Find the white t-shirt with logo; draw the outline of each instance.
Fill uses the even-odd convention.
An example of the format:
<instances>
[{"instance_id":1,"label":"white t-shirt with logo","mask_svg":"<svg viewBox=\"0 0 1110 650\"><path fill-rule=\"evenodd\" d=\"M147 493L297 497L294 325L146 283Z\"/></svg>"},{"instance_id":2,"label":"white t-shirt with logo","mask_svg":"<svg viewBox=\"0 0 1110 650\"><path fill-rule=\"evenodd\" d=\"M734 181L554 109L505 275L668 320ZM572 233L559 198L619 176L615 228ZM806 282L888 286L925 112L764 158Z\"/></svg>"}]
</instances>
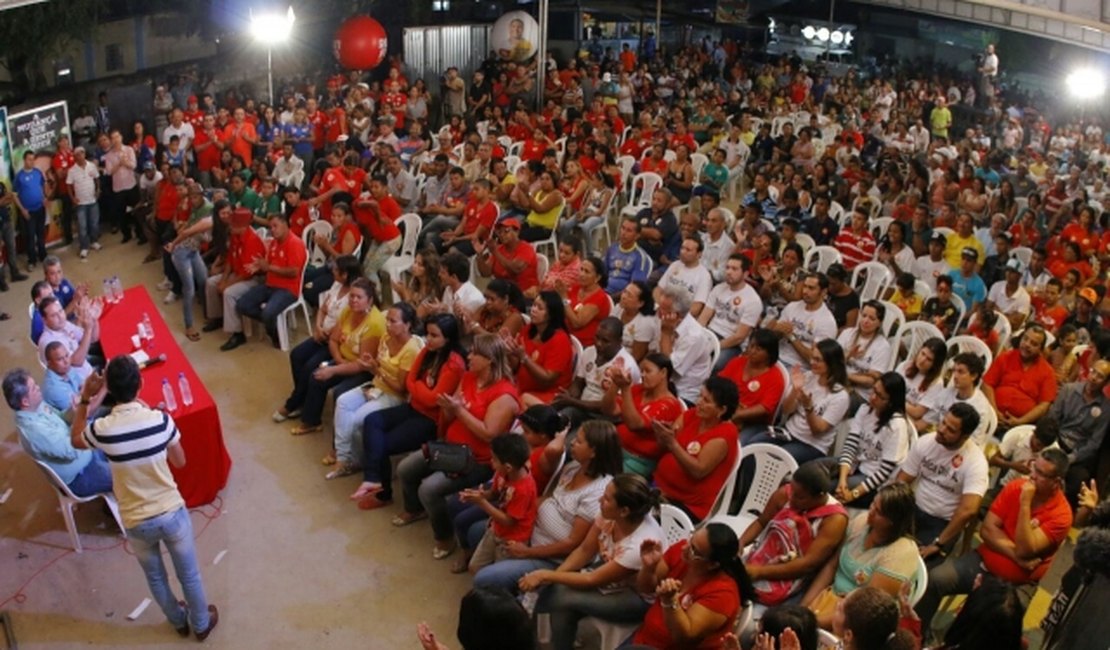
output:
<instances>
[{"instance_id":1,"label":"white t-shirt with logo","mask_svg":"<svg viewBox=\"0 0 1110 650\"><path fill-rule=\"evenodd\" d=\"M964 494L984 495L988 486L988 463L981 449L969 438L959 449L949 450L936 441L934 432L917 438L900 470L918 478L915 493L917 506L924 512L932 516L945 519L951 518Z\"/></svg>"},{"instance_id":2,"label":"white t-shirt with logo","mask_svg":"<svg viewBox=\"0 0 1110 650\"><path fill-rule=\"evenodd\" d=\"M713 286L713 281L709 270L699 263L692 267L687 267L682 261L675 261L667 268L659 282L659 288L681 288L688 292L692 302L706 303L710 292Z\"/></svg>"},{"instance_id":3,"label":"white t-shirt with logo","mask_svg":"<svg viewBox=\"0 0 1110 650\"><path fill-rule=\"evenodd\" d=\"M720 283L712 289L705 306L715 311L706 327L722 338L730 337L742 324L754 328L758 323L762 315L763 309L762 299L752 286L746 283L740 289L732 290L727 283Z\"/></svg>"},{"instance_id":4,"label":"white t-shirt with logo","mask_svg":"<svg viewBox=\"0 0 1110 650\"><path fill-rule=\"evenodd\" d=\"M862 374L875 371L885 372L890 363L891 346L887 339L877 332L869 342L862 340L857 341L853 347L853 339L856 335L857 328L850 328L843 331L837 339L844 352L848 374ZM855 387L855 392L866 400L874 390L870 387Z\"/></svg>"},{"instance_id":5,"label":"white t-shirt with logo","mask_svg":"<svg viewBox=\"0 0 1110 650\"><path fill-rule=\"evenodd\" d=\"M590 346L583 351L578 360L575 372L575 378L581 378L586 382L581 395L583 401L596 401L601 399L605 392L603 385L606 369L620 361L624 368L630 371L633 385L641 382L641 374L637 363L628 350L622 347L616 355L606 363L599 365L597 359L597 350L595 346Z\"/></svg>"},{"instance_id":6,"label":"white t-shirt with logo","mask_svg":"<svg viewBox=\"0 0 1110 650\"><path fill-rule=\"evenodd\" d=\"M851 402L849 392L844 388L839 387L833 392L820 384L816 375L809 372L803 390L811 396L815 415L829 424L831 428L819 437L811 429L805 410L799 405L786 421L784 428L790 435L791 439L802 442L821 451L827 455L835 442L835 432L833 428L841 422L847 414Z\"/></svg>"},{"instance_id":7,"label":"white t-shirt with logo","mask_svg":"<svg viewBox=\"0 0 1110 650\"><path fill-rule=\"evenodd\" d=\"M793 323L793 334L799 342L808 347L813 347L815 341L827 339L835 339L837 335L837 327L835 319L826 304L822 303L817 310L807 311L805 301L798 300L790 303L784 307L778 321ZM793 346L784 336L780 344L780 360L788 367L800 365L807 369L809 365L808 359L804 362Z\"/></svg>"}]
</instances>

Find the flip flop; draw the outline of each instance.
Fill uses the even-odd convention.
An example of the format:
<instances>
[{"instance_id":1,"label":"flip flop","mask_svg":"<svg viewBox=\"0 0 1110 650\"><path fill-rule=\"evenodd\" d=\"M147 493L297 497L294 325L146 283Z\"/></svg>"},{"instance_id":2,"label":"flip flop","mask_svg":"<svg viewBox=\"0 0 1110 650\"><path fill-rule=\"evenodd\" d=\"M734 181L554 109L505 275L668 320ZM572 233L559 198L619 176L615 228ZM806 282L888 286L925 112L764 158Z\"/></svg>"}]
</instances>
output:
<instances>
[{"instance_id":1,"label":"flip flop","mask_svg":"<svg viewBox=\"0 0 1110 650\"><path fill-rule=\"evenodd\" d=\"M338 461L334 454L330 454L326 456L321 460L322 465L326 466L330 466L335 465Z\"/></svg>"},{"instance_id":2,"label":"flip flop","mask_svg":"<svg viewBox=\"0 0 1110 650\"><path fill-rule=\"evenodd\" d=\"M406 512L395 516L391 521L391 524L396 527L404 527L429 517L426 512L416 513L415 514Z\"/></svg>"},{"instance_id":3,"label":"flip flop","mask_svg":"<svg viewBox=\"0 0 1110 650\"><path fill-rule=\"evenodd\" d=\"M200 341L202 337L200 333L194 329L186 330L186 337L191 341L195 342Z\"/></svg>"},{"instance_id":4,"label":"flip flop","mask_svg":"<svg viewBox=\"0 0 1110 650\"><path fill-rule=\"evenodd\" d=\"M438 547L440 546L434 546L432 554L434 560L441 560L447 558L457 549L457 544L452 544L451 548L445 549Z\"/></svg>"},{"instance_id":5,"label":"flip flop","mask_svg":"<svg viewBox=\"0 0 1110 650\"><path fill-rule=\"evenodd\" d=\"M392 504L392 499L386 500L377 498L377 493L370 493L361 498L358 503L358 508L361 510L372 510L387 506Z\"/></svg>"},{"instance_id":6,"label":"flip flop","mask_svg":"<svg viewBox=\"0 0 1110 650\"><path fill-rule=\"evenodd\" d=\"M350 500L355 501L359 501L368 495L377 493L383 490L382 485L373 486L366 488L361 486L353 493L349 497Z\"/></svg>"},{"instance_id":7,"label":"flip flop","mask_svg":"<svg viewBox=\"0 0 1110 650\"><path fill-rule=\"evenodd\" d=\"M320 432L324 429L322 425L311 426L303 425L302 426L296 427L290 430L291 435L296 436L301 436Z\"/></svg>"},{"instance_id":8,"label":"flip flop","mask_svg":"<svg viewBox=\"0 0 1110 650\"><path fill-rule=\"evenodd\" d=\"M327 481L352 475L361 471L361 468L351 464L343 463L330 472L325 477Z\"/></svg>"}]
</instances>

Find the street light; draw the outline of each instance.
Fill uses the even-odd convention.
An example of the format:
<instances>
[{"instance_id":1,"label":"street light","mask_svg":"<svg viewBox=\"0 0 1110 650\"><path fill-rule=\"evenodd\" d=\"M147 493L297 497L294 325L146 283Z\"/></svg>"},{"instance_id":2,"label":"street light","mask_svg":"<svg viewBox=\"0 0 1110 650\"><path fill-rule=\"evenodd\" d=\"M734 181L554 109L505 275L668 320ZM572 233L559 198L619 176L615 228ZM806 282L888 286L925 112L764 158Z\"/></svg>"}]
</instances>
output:
<instances>
[{"instance_id":1,"label":"street light","mask_svg":"<svg viewBox=\"0 0 1110 650\"><path fill-rule=\"evenodd\" d=\"M1076 99L1085 100L1091 100L1102 96L1106 89L1106 80L1102 72L1093 68L1081 68L1073 71L1066 78L1065 83L1069 91Z\"/></svg>"},{"instance_id":2,"label":"street light","mask_svg":"<svg viewBox=\"0 0 1110 650\"><path fill-rule=\"evenodd\" d=\"M275 13L265 13L257 15L250 11L250 31L256 41L264 43L267 49L267 65L269 98L270 104L274 105L274 96L272 66L272 49L274 45L285 43L289 40L295 20L295 15L291 5L285 14Z\"/></svg>"}]
</instances>

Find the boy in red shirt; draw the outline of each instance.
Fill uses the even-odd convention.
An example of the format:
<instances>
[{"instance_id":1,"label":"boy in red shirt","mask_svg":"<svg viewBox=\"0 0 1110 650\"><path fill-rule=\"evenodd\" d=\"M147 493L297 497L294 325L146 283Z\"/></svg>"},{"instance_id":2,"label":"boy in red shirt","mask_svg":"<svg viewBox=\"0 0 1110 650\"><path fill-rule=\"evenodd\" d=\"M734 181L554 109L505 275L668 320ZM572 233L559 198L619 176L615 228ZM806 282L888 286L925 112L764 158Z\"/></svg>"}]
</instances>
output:
<instances>
[{"instance_id":1,"label":"boy in red shirt","mask_svg":"<svg viewBox=\"0 0 1110 650\"><path fill-rule=\"evenodd\" d=\"M464 559L453 567L454 572L460 573L468 567L472 574L477 572L480 568L509 557L506 551L509 541L525 545L529 542L538 509L538 502L535 482L527 467L531 449L523 436L505 433L491 440L492 467L495 473L492 485L489 490L474 488L461 491L459 499L464 503L475 505L489 516L489 525L480 541L473 550L468 562Z\"/></svg>"}]
</instances>

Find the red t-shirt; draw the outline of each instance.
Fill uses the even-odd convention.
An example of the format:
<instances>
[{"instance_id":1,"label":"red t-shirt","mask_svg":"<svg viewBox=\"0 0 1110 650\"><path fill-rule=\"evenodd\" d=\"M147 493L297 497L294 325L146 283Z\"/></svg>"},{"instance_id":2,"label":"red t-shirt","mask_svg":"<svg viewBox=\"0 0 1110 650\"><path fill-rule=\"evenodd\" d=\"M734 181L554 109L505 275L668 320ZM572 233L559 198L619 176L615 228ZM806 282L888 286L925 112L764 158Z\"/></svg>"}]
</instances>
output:
<instances>
[{"instance_id":1,"label":"red t-shirt","mask_svg":"<svg viewBox=\"0 0 1110 650\"><path fill-rule=\"evenodd\" d=\"M568 292L569 304L568 308L573 311L577 311L581 306L591 304L597 306L598 312L590 321L580 328L572 328L570 333L578 338L584 348L594 344L597 329L601 321L610 315L611 307L611 301L603 289L598 289L588 296L581 296L581 286L572 286Z\"/></svg>"},{"instance_id":2,"label":"red t-shirt","mask_svg":"<svg viewBox=\"0 0 1110 650\"><path fill-rule=\"evenodd\" d=\"M430 350L426 346L418 354L406 378L406 386L413 409L432 420L438 420L439 415L438 396L442 394L454 394L466 370L465 361L458 353L452 352L447 361L439 370L434 380L429 374L421 374L420 370L425 356Z\"/></svg>"},{"instance_id":3,"label":"red t-shirt","mask_svg":"<svg viewBox=\"0 0 1110 650\"><path fill-rule=\"evenodd\" d=\"M183 120L193 126L195 133L199 134L202 129L205 115L205 111L199 110L193 111L185 110L183 113Z\"/></svg>"},{"instance_id":4,"label":"red t-shirt","mask_svg":"<svg viewBox=\"0 0 1110 650\"><path fill-rule=\"evenodd\" d=\"M1023 366L1019 350L1008 350L997 357L983 378L983 382L994 390L995 402L1000 412L1020 417L1025 415L1038 404L1044 402L1050 403L1056 399L1057 389L1055 374L1050 364L1041 356L1028 368Z\"/></svg>"},{"instance_id":5,"label":"red t-shirt","mask_svg":"<svg viewBox=\"0 0 1110 650\"><path fill-rule=\"evenodd\" d=\"M574 353L569 336L565 330L557 329L548 341L537 343L527 334L527 330L521 332L520 337L526 355L549 371L557 371L558 377L550 387L542 387L522 363L517 372L517 383L521 394L530 393L548 403L558 391L569 386L573 379L574 365Z\"/></svg>"},{"instance_id":6,"label":"red t-shirt","mask_svg":"<svg viewBox=\"0 0 1110 650\"><path fill-rule=\"evenodd\" d=\"M503 243L497 246L500 254L514 261L523 261L527 264L521 272L514 274L501 264L497 256L491 256L492 272L494 277L501 278L518 285L523 293L539 284L537 270L538 266L537 255L531 244L520 240L514 250L510 252Z\"/></svg>"},{"instance_id":7,"label":"red t-shirt","mask_svg":"<svg viewBox=\"0 0 1110 650\"><path fill-rule=\"evenodd\" d=\"M362 239L362 233L356 223L352 221L347 221L340 227L334 231L334 246L339 253L342 254L342 248L349 235L352 242L356 244ZM358 249L349 254L358 255Z\"/></svg>"},{"instance_id":8,"label":"red t-shirt","mask_svg":"<svg viewBox=\"0 0 1110 650\"><path fill-rule=\"evenodd\" d=\"M158 183L159 192L157 205L155 207L155 220L168 222L174 220L179 209L181 200L183 196L176 185L168 179L164 179Z\"/></svg>"},{"instance_id":9,"label":"red t-shirt","mask_svg":"<svg viewBox=\"0 0 1110 650\"><path fill-rule=\"evenodd\" d=\"M740 399L740 408L748 409L761 404L767 411L767 417L762 419L757 423L769 423L774 416L785 390L785 378L782 372L774 366L746 381L744 379L744 372L749 358L742 355L731 360L718 375L728 379L737 385Z\"/></svg>"},{"instance_id":10,"label":"red t-shirt","mask_svg":"<svg viewBox=\"0 0 1110 650\"><path fill-rule=\"evenodd\" d=\"M1041 297L1032 298L1032 304L1034 312L1034 321L1042 325L1047 330L1055 333L1067 318L1069 314L1068 310L1058 302L1051 307L1047 306L1045 300Z\"/></svg>"},{"instance_id":11,"label":"red t-shirt","mask_svg":"<svg viewBox=\"0 0 1110 650\"><path fill-rule=\"evenodd\" d=\"M289 216L289 223L290 231L298 237L302 237L304 229L312 222L308 204L304 201L295 206Z\"/></svg>"},{"instance_id":12,"label":"red t-shirt","mask_svg":"<svg viewBox=\"0 0 1110 650\"><path fill-rule=\"evenodd\" d=\"M326 131L326 141L329 143L336 143L340 135L347 134L346 113L344 109L340 107L336 107L332 112L328 119Z\"/></svg>"},{"instance_id":13,"label":"red t-shirt","mask_svg":"<svg viewBox=\"0 0 1110 650\"><path fill-rule=\"evenodd\" d=\"M248 122L244 122L241 127L233 121L225 127L223 133L223 139L234 154L242 159L248 168L253 160L253 145L249 142L247 138L257 139L256 127ZM240 135L235 135L238 130Z\"/></svg>"},{"instance_id":14,"label":"red t-shirt","mask_svg":"<svg viewBox=\"0 0 1110 650\"><path fill-rule=\"evenodd\" d=\"M285 268L292 267L298 269L298 274L292 277L279 276L271 270L266 273L266 285L275 288L288 290L295 297L299 297L301 281L300 272L306 260L307 256L305 245L301 239L289 233L282 242L275 238L268 241L267 246L267 259L271 266Z\"/></svg>"},{"instance_id":15,"label":"red t-shirt","mask_svg":"<svg viewBox=\"0 0 1110 650\"><path fill-rule=\"evenodd\" d=\"M468 412L480 420L484 420L489 407L495 400L504 395L509 395L519 402L519 395L516 387L511 379L504 378L483 389L479 389L477 377L474 373L468 371L463 375L460 386L461 397ZM460 419L456 418L447 426L446 441L451 443L468 445L476 461L481 464L490 465L491 455L489 442L483 440L469 430Z\"/></svg>"},{"instance_id":16,"label":"red t-shirt","mask_svg":"<svg viewBox=\"0 0 1110 650\"><path fill-rule=\"evenodd\" d=\"M531 161L541 161L548 146L546 142L537 140L529 137L524 143L520 153L521 160L526 162Z\"/></svg>"},{"instance_id":17,"label":"red t-shirt","mask_svg":"<svg viewBox=\"0 0 1110 650\"><path fill-rule=\"evenodd\" d=\"M526 543L530 540L538 509L537 488L534 477L530 474L525 474L522 478L511 482L499 473L494 476L492 487L497 507L515 520L514 525L506 526L491 518L490 522L493 532L500 540Z\"/></svg>"},{"instance_id":18,"label":"red t-shirt","mask_svg":"<svg viewBox=\"0 0 1110 650\"><path fill-rule=\"evenodd\" d=\"M378 201L378 207L380 212L385 219L385 223L375 217L373 213L369 208L361 207L356 203L354 210L355 217L359 224L364 226L373 240L380 243L387 242L401 236L401 232L394 220L400 215L400 207L392 197L387 195Z\"/></svg>"},{"instance_id":19,"label":"red t-shirt","mask_svg":"<svg viewBox=\"0 0 1110 650\"><path fill-rule=\"evenodd\" d=\"M253 229L247 227L241 235L231 235L229 239L227 258L227 264L235 275L242 277L249 277L253 275L245 268L249 263L266 255L266 245Z\"/></svg>"},{"instance_id":20,"label":"red t-shirt","mask_svg":"<svg viewBox=\"0 0 1110 650\"><path fill-rule=\"evenodd\" d=\"M722 625L697 645L683 644L674 641L665 621L665 615L660 601L656 600L647 611L643 623L633 638L633 644L664 650L712 650L723 647L723 637L734 628L741 606L739 589L735 581L726 574L719 571L690 590L680 592L676 604L685 611L695 604L727 618ZM662 557L668 568L667 577L682 581L689 570L684 553L688 540L683 540L669 547Z\"/></svg>"},{"instance_id":21,"label":"red t-shirt","mask_svg":"<svg viewBox=\"0 0 1110 650\"><path fill-rule=\"evenodd\" d=\"M977 548L984 565L990 573L1015 584L1036 583L1047 572L1056 551L1067 535L1072 524L1072 512L1063 492L1058 490L1052 498L1031 512L1031 518L1051 542L1050 549L1037 567L1030 571L1018 565L1008 558L992 549L986 544L982 544ZM1022 486L1030 479L1022 478L1010 482L1005 486L991 505L990 512L1001 518L1003 531L1010 540L1015 540Z\"/></svg>"},{"instance_id":22,"label":"red t-shirt","mask_svg":"<svg viewBox=\"0 0 1110 650\"><path fill-rule=\"evenodd\" d=\"M224 142L226 139L221 134L219 130L215 130L215 141L209 135L198 127L196 131L193 144L195 151L196 160L198 171L207 172L219 166L221 153L221 149L214 145L201 150L196 148L201 145L211 142Z\"/></svg>"},{"instance_id":23,"label":"red t-shirt","mask_svg":"<svg viewBox=\"0 0 1110 650\"><path fill-rule=\"evenodd\" d=\"M349 177L343 167L333 167L326 171L322 180L321 192L325 192L333 189L350 194L353 197L357 197L361 194L361 189L367 175L365 171L360 168L355 168Z\"/></svg>"},{"instance_id":24,"label":"red t-shirt","mask_svg":"<svg viewBox=\"0 0 1110 650\"><path fill-rule=\"evenodd\" d=\"M676 432L676 440L689 454L696 457L709 442L715 439L723 439L729 449L726 456L709 475L700 480L695 480L686 473L673 454L663 454L654 475L658 487L666 499L680 503L700 520L706 517L726 480L733 480L731 475L736 456L740 453L737 428L731 421L723 422L704 432L699 432L700 421L694 408L683 413L681 429Z\"/></svg>"},{"instance_id":25,"label":"red t-shirt","mask_svg":"<svg viewBox=\"0 0 1110 650\"><path fill-rule=\"evenodd\" d=\"M642 429L633 430L622 422L616 428L623 449L627 452L648 460L656 460L664 454L657 441L651 423L655 420L669 424L675 422L682 412L682 405L676 397L669 395L663 398L643 403L643 386L638 384L631 387L632 400L647 426Z\"/></svg>"},{"instance_id":26,"label":"red t-shirt","mask_svg":"<svg viewBox=\"0 0 1110 650\"><path fill-rule=\"evenodd\" d=\"M641 173L648 172L653 172L664 178L666 177L667 171L669 164L665 159L661 159L657 160L650 156L641 160L640 167Z\"/></svg>"},{"instance_id":27,"label":"red t-shirt","mask_svg":"<svg viewBox=\"0 0 1110 650\"><path fill-rule=\"evenodd\" d=\"M312 127L313 137L313 149L318 150L323 149L325 144L325 138L329 124L329 118L325 112L318 110L307 117L309 123Z\"/></svg>"},{"instance_id":28,"label":"red t-shirt","mask_svg":"<svg viewBox=\"0 0 1110 650\"><path fill-rule=\"evenodd\" d=\"M470 199L464 209L464 234L469 235L475 233L481 226L485 226L487 234L492 231L493 226L499 214L497 207L492 201L488 201L484 207L479 204L476 200Z\"/></svg>"}]
</instances>

